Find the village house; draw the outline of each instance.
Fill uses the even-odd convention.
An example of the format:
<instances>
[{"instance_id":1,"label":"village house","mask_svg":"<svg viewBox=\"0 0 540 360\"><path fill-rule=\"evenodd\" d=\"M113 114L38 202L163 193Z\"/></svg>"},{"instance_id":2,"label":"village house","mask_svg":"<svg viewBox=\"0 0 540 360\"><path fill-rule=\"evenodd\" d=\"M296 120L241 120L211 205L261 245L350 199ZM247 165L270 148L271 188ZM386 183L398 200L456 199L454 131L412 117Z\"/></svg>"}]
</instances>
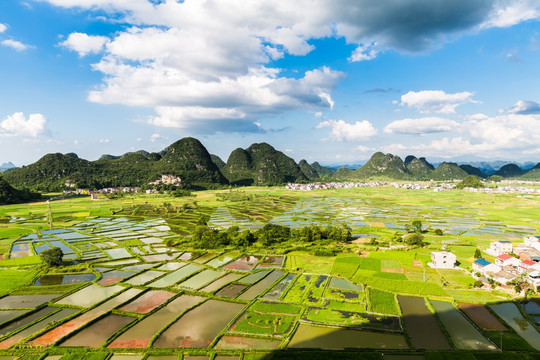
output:
<instances>
[{"instance_id":1,"label":"village house","mask_svg":"<svg viewBox=\"0 0 540 360\"><path fill-rule=\"evenodd\" d=\"M533 266L536 264L534 261L528 260L524 260L526 261L523 261L518 265L517 270L520 273L527 272Z\"/></svg>"},{"instance_id":2,"label":"village house","mask_svg":"<svg viewBox=\"0 0 540 360\"><path fill-rule=\"evenodd\" d=\"M524 238L524 245L526 246L537 250L540 251L540 237L536 236L531 236Z\"/></svg>"},{"instance_id":3,"label":"village house","mask_svg":"<svg viewBox=\"0 0 540 360\"><path fill-rule=\"evenodd\" d=\"M501 270L501 267L490 262L484 259L478 259L473 262L472 266L474 271L479 273L485 276L487 272L495 273Z\"/></svg>"},{"instance_id":4,"label":"village house","mask_svg":"<svg viewBox=\"0 0 540 360\"><path fill-rule=\"evenodd\" d=\"M502 267L509 266L509 265L517 267L521 264L521 260L507 254L503 254L498 256L497 256L495 260L495 264Z\"/></svg>"},{"instance_id":5,"label":"village house","mask_svg":"<svg viewBox=\"0 0 540 360\"><path fill-rule=\"evenodd\" d=\"M501 240L503 241L496 241L492 242L491 241L490 248L486 250L486 254L487 253L493 256L499 256L499 255L511 253L513 248L512 242L505 240Z\"/></svg>"},{"instance_id":6,"label":"village house","mask_svg":"<svg viewBox=\"0 0 540 360\"><path fill-rule=\"evenodd\" d=\"M504 285L508 284L507 283L515 278L515 275L507 271L503 270L502 270L495 273L491 272L486 272L486 276L490 277L495 281Z\"/></svg>"},{"instance_id":7,"label":"village house","mask_svg":"<svg viewBox=\"0 0 540 360\"><path fill-rule=\"evenodd\" d=\"M540 286L540 271L533 271L528 274L529 276L529 282L536 288Z\"/></svg>"},{"instance_id":8,"label":"village house","mask_svg":"<svg viewBox=\"0 0 540 360\"><path fill-rule=\"evenodd\" d=\"M441 251L437 252L431 252L431 256L432 262L428 263L429 266L433 268L452 269L455 267L456 259L457 261L456 255L450 252L446 251Z\"/></svg>"}]
</instances>

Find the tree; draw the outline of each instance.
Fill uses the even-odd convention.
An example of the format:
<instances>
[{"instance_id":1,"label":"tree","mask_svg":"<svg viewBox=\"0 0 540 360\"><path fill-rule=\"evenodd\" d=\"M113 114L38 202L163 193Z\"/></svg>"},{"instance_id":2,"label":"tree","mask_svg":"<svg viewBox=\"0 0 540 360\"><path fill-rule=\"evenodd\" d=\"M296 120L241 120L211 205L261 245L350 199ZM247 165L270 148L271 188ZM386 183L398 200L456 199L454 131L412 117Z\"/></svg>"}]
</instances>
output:
<instances>
[{"instance_id":1,"label":"tree","mask_svg":"<svg viewBox=\"0 0 540 360\"><path fill-rule=\"evenodd\" d=\"M434 230L434 233L439 236L442 236L443 235L443 231L440 229L438 228Z\"/></svg>"},{"instance_id":2,"label":"tree","mask_svg":"<svg viewBox=\"0 0 540 360\"><path fill-rule=\"evenodd\" d=\"M40 253L40 257L43 263L48 267L54 266L58 266L62 265L62 259L64 254L63 253L61 249L57 247L52 248L44 251Z\"/></svg>"},{"instance_id":3,"label":"tree","mask_svg":"<svg viewBox=\"0 0 540 360\"><path fill-rule=\"evenodd\" d=\"M411 224L411 227L414 233L421 233L422 231L422 224L421 220L413 220Z\"/></svg>"},{"instance_id":4,"label":"tree","mask_svg":"<svg viewBox=\"0 0 540 360\"><path fill-rule=\"evenodd\" d=\"M476 259L482 258L482 255L480 249L477 248L475 251L474 256L475 260Z\"/></svg>"},{"instance_id":5,"label":"tree","mask_svg":"<svg viewBox=\"0 0 540 360\"><path fill-rule=\"evenodd\" d=\"M420 247L424 246L424 242L423 241L424 237L422 234L418 233L416 233L409 235L406 239L406 243L410 246Z\"/></svg>"}]
</instances>

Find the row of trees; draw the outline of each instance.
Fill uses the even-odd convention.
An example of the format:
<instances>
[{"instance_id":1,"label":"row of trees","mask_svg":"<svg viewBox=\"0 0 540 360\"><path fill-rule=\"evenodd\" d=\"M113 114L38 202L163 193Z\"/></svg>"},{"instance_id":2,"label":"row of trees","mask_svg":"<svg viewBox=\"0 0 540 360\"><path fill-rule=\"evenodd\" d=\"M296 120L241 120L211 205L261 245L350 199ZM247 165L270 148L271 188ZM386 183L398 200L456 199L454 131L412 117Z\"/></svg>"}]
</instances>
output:
<instances>
[{"instance_id":1,"label":"row of trees","mask_svg":"<svg viewBox=\"0 0 540 360\"><path fill-rule=\"evenodd\" d=\"M200 224L196 228L192 235L189 239L189 243L196 248L207 249L212 249L231 245L237 247L248 247L255 244L268 247L290 242L315 243L325 241L344 242L352 239L351 229L345 224L338 226L328 226L322 227L317 225L313 225L297 229L292 229L286 226L274 224L267 224L263 227L255 231L247 230L249 229L241 230L238 226L234 226L222 231L208 227L206 224Z\"/></svg>"}]
</instances>

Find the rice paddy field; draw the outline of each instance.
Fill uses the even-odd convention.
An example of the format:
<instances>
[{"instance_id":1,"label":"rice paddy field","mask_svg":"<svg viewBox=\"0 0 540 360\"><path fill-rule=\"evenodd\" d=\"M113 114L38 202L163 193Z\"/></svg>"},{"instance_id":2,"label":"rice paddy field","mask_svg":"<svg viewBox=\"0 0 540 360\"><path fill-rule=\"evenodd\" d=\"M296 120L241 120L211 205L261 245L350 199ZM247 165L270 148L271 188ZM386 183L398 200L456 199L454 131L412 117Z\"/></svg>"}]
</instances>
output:
<instances>
[{"instance_id":1,"label":"rice paddy field","mask_svg":"<svg viewBox=\"0 0 540 360\"><path fill-rule=\"evenodd\" d=\"M292 193L277 188L252 188L196 192L194 197L172 198L165 195L140 195L114 200L69 199L52 202L53 228L48 227L46 203L0 206L0 359L96 360L149 359L280 359L287 358L432 359L539 358L540 300L532 298L521 304L509 293L473 288L470 273L475 249L486 249L493 240L521 241L524 236L537 234L540 229L540 196L414 191L390 187L345 189ZM184 241L181 246L169 247L171 240L183 239L193 231L202 215L213 228L259 229L269 222L296 228L312 225L349 225L358 240L347 244L322 244L340 250L333 256L315 256L306 243L286 249L277 247L224 248L205 250L192 248ZM414 219L420 219L427 231L424 248L395 248L395 232L402 232ZM429 269L430 253L443 246L458 255L459 270ZM40 252L58 246L64 253L64 266L47 269L41 265ZM443 236L431 235L434 228L443 230Z\"/></svg>"}]
</instances>

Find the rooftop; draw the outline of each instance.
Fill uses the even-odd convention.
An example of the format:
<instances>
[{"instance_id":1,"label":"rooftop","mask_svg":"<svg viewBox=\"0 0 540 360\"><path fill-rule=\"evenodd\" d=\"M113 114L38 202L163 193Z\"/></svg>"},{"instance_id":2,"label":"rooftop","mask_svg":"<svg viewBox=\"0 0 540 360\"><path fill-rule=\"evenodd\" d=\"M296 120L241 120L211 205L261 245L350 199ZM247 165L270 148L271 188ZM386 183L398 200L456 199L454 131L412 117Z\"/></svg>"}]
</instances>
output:
<instances>
[{"instance_id":1,"label":"rooftop","mask_svg":"<svg viewBox=\"0 0 540 360\"><path fill-rule=\"evenodd\" d=\"M508 260L513 258L513 257L507 254L502 254L503 255L499 255L497 258L504 261L504 260Z\"/></svg>"},{"instance_id":2,"label":"rooftop","mask_svg":"<svg viewBox=\"0 0 540 360\"><path fill-rule=\"evenodd\" d=\"M478 259L473 262L481 266L486 266L491 264L490 262L484 259Z\"/></svg>"}]
</instances>

